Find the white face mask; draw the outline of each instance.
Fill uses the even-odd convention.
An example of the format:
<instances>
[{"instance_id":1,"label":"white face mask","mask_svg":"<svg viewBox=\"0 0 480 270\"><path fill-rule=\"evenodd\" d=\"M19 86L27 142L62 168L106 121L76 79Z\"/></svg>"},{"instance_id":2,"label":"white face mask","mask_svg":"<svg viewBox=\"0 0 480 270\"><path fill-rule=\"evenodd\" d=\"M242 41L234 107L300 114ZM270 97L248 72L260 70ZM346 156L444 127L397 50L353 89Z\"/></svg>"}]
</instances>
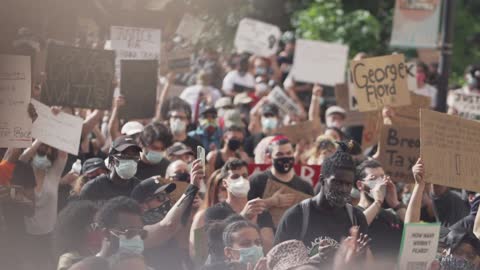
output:
<instances>
[{"instance_id":1,"label":"white face mask","mask_svg":"<svg viewBox=\"0 0 480 270\"><path fill-rule=\"evenodd\" d=\"M380 177L374 180L366 181L365 184L370 188L369 195L372 199L376 197L373 196L373 191L376 186L382 184L383 180L384 179ZM383 186L381 189L382 192L385 196L386 192L386 186Z\"/></svg>"},{"instance_id":2,"label":"white face mask","mask_svg":"<svg viewBox=\"0 0 480 270\"><path fill-rule=\"evenodd\" d=\"M37 154L36 154L33 159L32 162L32 166L37 169L42 170L47 170L52 166L52 162L48 159L46 155L42 156L40 156Z\"/></svg>"},{"instance_id":3,"label":"white face mask","mask_svg":"<svg viewBox=\"0 0 480 270\"><path fill-rule=\"evenodd\" d=\"M137 162L133 160L118 160L118 164L116 165L115 166L115 170L119 177L125 180L131 179L136 173L137 171Z\"/></svg>"},{"instance_id":4,"label":"white face mask","mask_svg":"<svg viewBox=\"0 0 480 270\"><path fill-rule=\"evenodd\" d=\"M135 254L142 254L144 250L144 242L140 236L138 235L129 239L124 236L125 235L121 235L117 238L119 238L119 250L131 252Z\"/></svg>"},{"instance_id":5,"label":"white face mask","mask_svg":"<svg viewBox=\"0 0 480 270\"><path fill-rule=\"evenodd\" d=\"M227 189L233 196L242 198L247 196L250 189L250 184L248 180L243 177L241 177L235 180L226 180L228 185Z\"/></svg>"},{"instance_id":6,"label":"white face mask","mask_svg":"<svg viewBox=\"0 0 480 270\"><path fill-rule=\"evenodd\" d=\"M186 131L186 125L182 120L178 119L174 119L174 120L170 122L170 127L173 134L180 134Z\"/></svg>"}]
</instances>

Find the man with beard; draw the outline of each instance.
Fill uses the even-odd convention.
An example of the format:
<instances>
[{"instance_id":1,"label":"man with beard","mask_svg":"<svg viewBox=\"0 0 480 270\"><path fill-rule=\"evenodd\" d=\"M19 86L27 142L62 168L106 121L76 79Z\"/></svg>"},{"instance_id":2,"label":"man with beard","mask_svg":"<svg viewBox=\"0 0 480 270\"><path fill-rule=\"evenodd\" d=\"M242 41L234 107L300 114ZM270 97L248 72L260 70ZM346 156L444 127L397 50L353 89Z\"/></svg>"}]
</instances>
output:
<instances>
[{"instance_id":1,"label":"man with beard","mask_svg":"<svg viewBox=\"0 0 480 270\"><path fill-rule=\"evenodd\" d=\"M288 240L295 239L303 241L309 250L311 255L318 253L318 248L321 242L327 242L333 246L338 246L342 238L349 236L349 231L352 226L359 226L359 232L365 235L368 229L368 225L365 217L361 211L348 203L355 178L355 165L352 156L348 153L349 149L348 144L340 143L337 152L331 156L325 159L322 168L322 174L320 178L321 190L315 197L305 200L289 209L284 215L281 220L276 233L275 241L274 245Z\"/></svg>"}]
</instances>

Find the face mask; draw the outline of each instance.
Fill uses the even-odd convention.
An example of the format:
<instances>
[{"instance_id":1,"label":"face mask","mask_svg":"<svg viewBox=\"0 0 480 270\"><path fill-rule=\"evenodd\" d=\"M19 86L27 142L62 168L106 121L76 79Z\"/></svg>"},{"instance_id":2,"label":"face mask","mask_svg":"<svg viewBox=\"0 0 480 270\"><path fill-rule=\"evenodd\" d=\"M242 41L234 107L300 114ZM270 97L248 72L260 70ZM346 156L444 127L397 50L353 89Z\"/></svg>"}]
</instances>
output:
<instances>
[{"instance_id":1,"label":"face mask","mask_svg":"<svg viewBox=\"0 0 480 270\"><path fill-rule=\"evenodd\" d=\"M408 192L404 193L403 192L402 201L405 205L408 205L412 195L412 193Z\"/></svg>"},{"instance_id":2,"label":"face mask","mask_svg":"<svg viewBox=\"0 0 480 270\"><path fill-rule=\"evenodd\" d=\"M52 162L48 159L46 155L42 156L39 156L38 154L36 155L35 155L32 161L32 166L37 169L42 170L47 170L52 166Z\"/></svg>"},{"instance_id":3,"label":"face mask","mask_svg":"<svg viewBox=\"0 0 480 270\"><path fill-rule=\"evenodd\" d=\"M383 178L377 178L376 180L368 181L365 182L365 183L369 188L370 189L368 193L369 197L373 199L374 199L373 192L373 191L376 186L381 184L383 180ZM386 193L386 186L382 186L381 189L382 194L385 195Z\"/></svg>"},{"instance_id":4,"label":"face mask","mask_svg":"<svg viewBox=\"0 0 480 270\"><path fill-rule=\"evenodd\" d=\"M136 174L137 170L137 163L133 160L119 160L117 165L115 165L115 170L119 177L125 180L127 180L131 178Z\"/></svg>"},{"instance_id":5,"label":"face mask","mask_svg":"<svg viewBox=\"0 0 480 270\"><path fill-rule=\"evenodd\" d=\"M326 199L327 199L332 206L340 208L345 206L350 200L350 192L346 193L339 190L333 190L330 186L329 189L325 194Z\"/></svg>"},{"instance_id":6,"label":"face mask","mask_svg":"<svg viewBox=\"0 0 480 270\"><path fill-rule=\"evenodd\" d=\"M354 199L360 199L360 191L358 189L354 188L353 187L350 193L351 198Z\"/></svg>"},{"instance_id":7,"label":"face mask","mask_svg":"<svg viewBox=\"0 0 480 270\"><path fill-rule=\"evenodd\" d=\"M238 249L238 250L240 254L239 262L246 264L250 263L252 265L256 265L256 264L264 255L263 250L261 246L254 245L254 246L248 248L244 248Z\"/></svg>"},{"instance_id":8,"label":"face mask","mask_svg":"<svg viewBox=\"0 0 480 270\"><path fill-rule=\"evenodd\" d=\"M174 178L176 180L183 182L190 182L190 174L188 172L185 172L181 173L177 173Z\"/></svg>"},{"instance_id":9,"label":"face mask","mask_svg":"<svg viewBox=\"0 0 480 270\"><path fill-rule=\"evenodd\" d=\"M424 73L417 73L416 76L417 84L420 84L425 82L426 78L426 74Z\"/></svg>"},{"instance_id":10,"label":"face mask","mask_svg":"<svg viewBox=\"0 0 480 270\"><path fill-rule=\"evenodd\" d=\"M238 178L240 179L232 180L227 180L228 187L227 189L233 196L242 198L247 196L250 189L250 184L248 180L242 177Z\"/></svg>"},{"instance_id":11,"label":"face mask","mask_svg":"<svg viewBox=\"0 0 480 270\"><path fill-rule=\"evenodd\" d=\"M285 157L281 158L277 158L273 160L273 165L276 171L282 174L286 174L290 172L293 167L294 163L294 158L292 157Z\"/></svg>"},{"instance_id":12,"label":"face mask","mask_svg":"<svg viewBox=\"0 0 480 270\"><path fill-rule=\"evenodd\" d=\"M216 131L217 125L217 124L215 120L211 121L206 119L202 119L201 121L200 119L200 124L202 129L207 132L207 133L212 134Z\"/></svg>"},{"instance_id":13,"label":"face mask","mask_svg":"<svg viewBox=\"0 0 480 270\"><path fill-rule=\"evenodd\" d=\"M277 119L272 117L266 117L261 119L262 125L263 128L267 130L272 130L276 128L278 123Z\"/></svg>"},{"instance_id":14,"label":"face mask","mask_svg":"<svg viewBox=\"0 0 480 270\"><path fill-rule=\"evenodd\" d=\"M150 209L144 212L142 218L145 224L148 225L156 224L157 223L164 219L168 212L172 207L172 204L170 200L168 200L160 206L156 208Z\"/></svg>"},{"instance_id":15,"label":"face mask","mask_svg":"<svg viewBox=\"0 0 480 270\"><path fill-rule=\"evenodd\" d=\"M163 157L163 154L161 152L149 150L145 156L148 161L153 164L157 164L162 161Z\"/></svg>"},{"instance_id":16,"label":"face mask","mask_svg":"<svg viewBox=\"0 0 480 270\"><path fill-rule=\"evenodd\" d=\"M255 70L255 75L258 76L262 76L267 75L268 70L266 69L268 68L262 67L257 67Z\"/></svg>"},{"instance_id":17,"label":"face mask","mask_svg":"<svg viewBox=\"0 0 480 270\"><path fill-rule=\"evenodd\" d=\"M142 254L144 250L144 243L141 237L138 235L128 239L123 235L121 235L117 238L119 238L119 249L120 251L124 251L131 252L135 254Z\"/></svg>"},{"instance_id":18,"label":"face mask","mask_svg":"<svg viewBox=\"0 0 480 270\"><path fill-rule=\"evenodd\" d=\"M173 134L180 134L186 131L186 125L183 121L179 119L175 119L170 123L170 127Z\"/></svg>"},{"instance_id":19,"label":"face mask","mask_svg":"<svg viewBox=\"0 0 480 270\"><path fill-rule=\"evenodd\" d=\"M236 139L231 139L228 141L228 145L227 145L229 150L234 151L238 150L241 147L242 143L240 140Z\"/></svg>"}]
</instances>

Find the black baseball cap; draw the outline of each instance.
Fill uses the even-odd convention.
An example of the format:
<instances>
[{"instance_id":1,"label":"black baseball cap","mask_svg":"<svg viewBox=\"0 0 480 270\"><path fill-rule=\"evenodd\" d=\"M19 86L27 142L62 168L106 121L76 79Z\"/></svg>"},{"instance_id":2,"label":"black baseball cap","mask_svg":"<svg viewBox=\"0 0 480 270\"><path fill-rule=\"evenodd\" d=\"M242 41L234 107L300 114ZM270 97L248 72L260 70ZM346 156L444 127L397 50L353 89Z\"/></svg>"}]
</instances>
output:
<instances>
[{"instance_id":1,"label":"black baseball cap","mask_svg":"<svg viewBox=\"0 0 480 270\"><path fill-rule=\"evenodd\" d=\"M212 114L217 115L217 109L216 111L215 107L209 107L211 106L207 107L206 107L201 110L200 114L201 116L205 116L207 114Z\"/></svg>"},{"instance_id":2,"label":"black baseball cap","mask_svg":"<svg viewBox=\"0 0 480 270\"><path fill-rule=\"evenodd\" d=\"M96 158L91 158L86 160L83 164L81 172L82 176L83 175L90 173L98 169L103 169L108 170L103 159L94 157Z\"/></svg>"},{"instance_id":3,"label":"black baseball cap","mask_svg":"<svg viewBox=\"0 0 480 270\"><path fill-rule=\"evenodd\" d=\"M193 156L194 154L192 150L187 146L184 144L180 142L177 142L175 143L167 149L167 156L177 156L185 154L190 154Z\"/></svg>"},{"instance_id":4,"label":"black baseball cap","mask_svg":"<svg viewBox=\"0 0 480 270\"><path fill-rule=\"evenodd\" d=\"M132 138L128 136L121 136L116 139L115 139L113 143L112 142L111 150L114 150L118 152L122 152L128 148L130 147L134 147L138 152L141 152L142 150L137 144L135 140Z\"/></svg>"},{"instance_id":5,"label":"black baseball cap","mask_svg":"<svg viewBox=\"0 0 480 270\"><path fill-rule=\"evenodd\" d=\"M172 183L162 184L157 177L153 177L146 179L141 182L135 187L131 193L130 197L140 203L142 203L149 198L159 193L164 192L168 194L172 192L176 189L176 184Z\"/></svg>"}]
</instances>

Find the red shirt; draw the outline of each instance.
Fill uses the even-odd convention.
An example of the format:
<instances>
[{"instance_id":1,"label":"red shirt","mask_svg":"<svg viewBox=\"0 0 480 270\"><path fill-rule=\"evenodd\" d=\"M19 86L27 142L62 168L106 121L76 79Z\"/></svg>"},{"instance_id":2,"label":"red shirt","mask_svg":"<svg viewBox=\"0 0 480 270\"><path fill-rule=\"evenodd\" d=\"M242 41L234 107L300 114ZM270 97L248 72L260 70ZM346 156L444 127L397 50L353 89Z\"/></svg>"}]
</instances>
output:
<instances>
[{"instance_id":1,"label":"red shirt","mask_svg":"<svg viewBox=\"0 0 480 270\"><path fill-rule=\"evenodd\" d=\"M3 160L1 161L0 162L0 185L9 185L12 177L15 166L15 163L8 162L7 160Z\"/></svg>"}]
</instances>

